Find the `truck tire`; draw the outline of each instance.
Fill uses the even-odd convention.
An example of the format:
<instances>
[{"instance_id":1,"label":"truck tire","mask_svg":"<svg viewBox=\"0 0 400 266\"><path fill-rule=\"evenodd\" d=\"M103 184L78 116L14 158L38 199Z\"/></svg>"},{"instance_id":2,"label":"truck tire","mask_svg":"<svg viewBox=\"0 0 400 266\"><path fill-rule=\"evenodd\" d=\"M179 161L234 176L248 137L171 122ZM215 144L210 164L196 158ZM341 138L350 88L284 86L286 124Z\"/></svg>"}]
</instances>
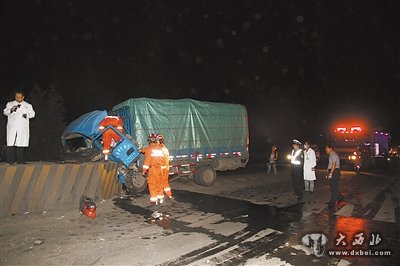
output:
<instances>
[{"instance_id":1,"label":"truck tire","mask_svg":"<svg viewBox=\"0 0 400 266\"><path fill-rule=\"evenodd\" d=\"M134 171L129 171L125 179L125 183L128 188L132 193L137 194L141 193L145 191L147 187L147 181L145 177L141 174Z\"/></svg>"},{"instance_id":2,"label":"truck tire","mask_svg":"<svg viewBox=\"0 0 400 266\"><path fill-rule=\"evenodd\" d=\"M209 166L205 166L198 168L197 172L195 172L194 177L195 182L200 185L205 186L210 186L214 184L216 180L216 173L215 169Z\"/></svg>"},{"instance_id":3,"label":"truck tire","mask_svg":"<svg viewBox=\"0 0 400 266\"><path fill-rule=\"evenodd\" d=\"M184 183L189 183L193 181L193 173L189 174L191 175L184 175L180 176L180 178L178 180L179 182Z\"/></svg>"}]
</instances>

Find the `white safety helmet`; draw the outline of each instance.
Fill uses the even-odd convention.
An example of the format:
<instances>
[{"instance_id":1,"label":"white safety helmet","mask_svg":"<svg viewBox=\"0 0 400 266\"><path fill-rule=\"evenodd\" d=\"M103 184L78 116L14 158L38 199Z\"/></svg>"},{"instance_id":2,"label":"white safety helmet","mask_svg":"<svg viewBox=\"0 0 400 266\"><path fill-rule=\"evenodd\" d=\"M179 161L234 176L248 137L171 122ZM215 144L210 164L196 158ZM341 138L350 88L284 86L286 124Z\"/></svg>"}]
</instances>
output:
<instances>
[{"instance_id":1,"label":"white safety helmet","mask_svg":"<svg viewBox=\"0 0 400 266\"><path fill-rule=\"evenodd\" d=\"M293 139L293 144L301 145L301 142L299 140L295 139Z\"/></svg>"}]
</instances>

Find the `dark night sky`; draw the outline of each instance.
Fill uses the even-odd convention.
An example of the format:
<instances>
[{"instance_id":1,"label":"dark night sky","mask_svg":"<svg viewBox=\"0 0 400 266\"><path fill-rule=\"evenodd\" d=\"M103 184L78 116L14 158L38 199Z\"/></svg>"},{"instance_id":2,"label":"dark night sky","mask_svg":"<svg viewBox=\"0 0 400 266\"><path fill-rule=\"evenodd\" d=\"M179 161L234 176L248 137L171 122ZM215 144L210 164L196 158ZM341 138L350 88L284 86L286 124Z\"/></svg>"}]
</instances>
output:
<instances>
[{"instance_id":1,"label":"dark night sky","mask_svg":"<svg viewBox=\"0 0 400 266\"><path fill-rule=\"evenodd\" d=\"M293 137L310 138L317 136L334 119L350 115L366 119L371 125L392 131L394 140L399 137L400 83L399 1L167 1L1 1L0 85L2 104L13 88L22 86L28 90L35 84L44 87L55 83L64 97L69 121L83 113L96 109L108 109L119 102L131 97L181 98L240 103L248 108L251 128L257 142L261 137L271 142L285 143Z\"/></svg>"}]
</instances>

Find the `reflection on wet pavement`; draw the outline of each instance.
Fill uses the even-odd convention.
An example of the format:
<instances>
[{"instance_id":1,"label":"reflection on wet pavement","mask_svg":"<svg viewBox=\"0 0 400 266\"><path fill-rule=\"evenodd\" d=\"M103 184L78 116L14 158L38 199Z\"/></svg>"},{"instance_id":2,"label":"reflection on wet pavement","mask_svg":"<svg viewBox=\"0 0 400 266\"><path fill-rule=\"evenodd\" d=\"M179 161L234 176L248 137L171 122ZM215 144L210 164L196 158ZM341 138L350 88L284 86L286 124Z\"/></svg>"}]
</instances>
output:
<instances>
[{"instance_id":1,"label":"reflection on wet pavement","mask_svg":"<svg viewBox=\"0 0 400 266\"><path fill-rule=\"evenodd\" d=\"M175 202L171 205L161 207L161 211L170 213L168 227L158 224L174 233L198 233L207 235L212 240L211 244L193 251L178 258L164 263L165 265L240 264L263 264L274 261L296 265L326 264L333 265L351 263L357 265L394 264L400 257L400 236L398 194L399 178L376 179L376 177L345 172L342 181L342 189L344 200L337 204L337 209L331 211L323 204L329 193L329 188L321 179L314 193L305 194L305 204L289 204L279 205L276 197L283 197L291 191L285 190L286 182L279 186L279 190L282 195L271 194L272 185L244 188L231 192L227 191L214 195L175 189ZM318 258L312 255L309 247L305 247L301 242L303 236L314 233L323 234L328 238L324 257ZM347 251L389 250L393 252L391 257L342 256L328 255L328 251ZM153 212L134 200L130 202L116 202L117 206L130 212L142 214L146 219ZM380 239L379 243L370 244L373 238ZM268 199L275 200L274 204L270 204ZM386 204L391 200L393 204Z\"/></svg>"},{"instance_id":2,"label":"reflection on wet pavement","mask_svg":"<svg viewBox=\"0 0 400 266\"><path fill-rule=\"evenodd\" d=\"M369 249L367 238L373 232L380 232L382 241L378 247L384 249L399 250L399 231L394 224L381 229L381 225L363 218L338 216L326 209L318 214L311 213L301 204L281 208L265 205L258 205L243 201L210 195L180 191L175 191L176 200L173 204L159 207L159 211L170 214L167 219L155 220L148 219L149 222L173 233L200 233L208 235L214 241L209 245L184 255L175 260L164 263L166 265L186 265L191 263L195 265L208 264L230 264L243 263L258 256L262 256L264 261L279 256L279 258L294 265L298 265L318 263L332 263L340 261L340 258L325 256L318 259L304 251L301 247L301 237L310 233L323 233L328 237L327 250L352 250L352 242L361 232L366 240L356 248L361 249ZM114 204L129 212L143 215L144 218L149 218L153 210L135 205L134 201L116 200ZM365 265L372 265L379 262L393 262L393 256L389 258L372 258L344 257L348 261ZM342 234L347 242L345 246L337 246L336 241Z\"/></svg>"}]
</instances>

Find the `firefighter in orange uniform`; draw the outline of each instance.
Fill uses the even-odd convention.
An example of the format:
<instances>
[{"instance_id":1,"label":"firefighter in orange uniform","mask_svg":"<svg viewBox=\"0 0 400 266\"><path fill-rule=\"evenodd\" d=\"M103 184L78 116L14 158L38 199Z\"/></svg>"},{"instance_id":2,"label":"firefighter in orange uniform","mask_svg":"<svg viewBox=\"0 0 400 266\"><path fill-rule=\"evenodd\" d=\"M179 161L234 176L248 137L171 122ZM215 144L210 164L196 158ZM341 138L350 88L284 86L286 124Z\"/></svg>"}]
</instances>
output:
<instances>
[{"instance_id":1,"label":"firefighter in orange uniform","mask_svg":"<svg viewBox=\"0 0 400 266\"><path fill-rule=\"evenodd\" d=\"M150 134L148 137L149 146L144 149L145 153L145 157L143 167L143 174L146 174L148 171L148 185L150 196L150 202L151 206L154 206L163 203L164 197L164 193L161 184L163 176L163 172L166 168L165 158L161 147L157 145L157 138L156 134Z\"/></svg>"},{"instance_id":2,"label":"firefighter in orange uniform","mask_svg":"<svg viewBox=\"0 0 400 266\"><path fill-rule=\"evenodd\" d=\"M169 174L170 170L169 161L169 151L164 144L164 139L163 135L159 134L157 136L158 144L162 149L165 159L166 168L163 172L163 176L161 184L162 187L164 192L168 197L168 198L172 199L172 193L171 188L169 184Z\"/></svg>"},{"instance_id":3,"label":"firefighter in orange uniform","mask_svg":"<svg viewBox=\"0 0 400 266\"><path fill-rule=\"evenodd\" d=\"M116 144L117 143L121 140L121 138L116 132L111 129L107 129L103 134L102 136L103 146L103 153L105 157L105 160L108 160L108 156L110 152L111 147L113 144L113 140ZM102 132L106 127L111 126L112 126L122 133L123 131L123 123L122 119L118 116L106 116L100 123L99 127L99 131Z\"/></svg>"}]
</instances>

